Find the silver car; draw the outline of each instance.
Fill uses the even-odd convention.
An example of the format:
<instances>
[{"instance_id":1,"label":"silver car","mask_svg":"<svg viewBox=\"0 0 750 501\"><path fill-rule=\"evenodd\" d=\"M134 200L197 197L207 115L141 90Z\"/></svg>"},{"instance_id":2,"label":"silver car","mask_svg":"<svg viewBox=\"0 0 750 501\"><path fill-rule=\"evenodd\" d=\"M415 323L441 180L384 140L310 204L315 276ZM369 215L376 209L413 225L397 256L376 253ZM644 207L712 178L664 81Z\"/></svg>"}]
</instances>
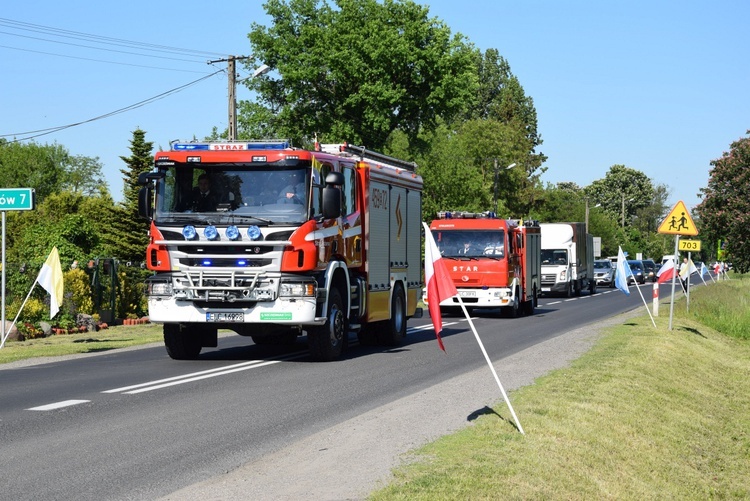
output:
<instances>
[{"instance_id":1,"label":"silver car","mask_svg":"<svg viewBox=\"0 0 750 501\"><path fill-rule=\"evenodd\" d=\"M594 260L594 276L597 285L607 285L610 287L615 287L615 273L616 269L614 264L608 259L602 260Z\"/></svg>"}]
</instances>

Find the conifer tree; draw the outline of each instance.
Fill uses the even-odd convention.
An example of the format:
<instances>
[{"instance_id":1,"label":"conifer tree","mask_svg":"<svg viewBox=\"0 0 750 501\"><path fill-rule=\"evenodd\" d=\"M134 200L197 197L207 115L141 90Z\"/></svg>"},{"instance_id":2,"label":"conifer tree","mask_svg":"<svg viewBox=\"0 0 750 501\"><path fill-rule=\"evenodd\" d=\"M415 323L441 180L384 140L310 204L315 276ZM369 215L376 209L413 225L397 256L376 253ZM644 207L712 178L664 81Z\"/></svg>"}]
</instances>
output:
<instances>
[{"instance_id":1,"label":"conifer tree","mask_svg":"<svg viewBox=\"0 0 750 501\"><path fill-rule=\"evenodd\" d=\"M118 255L114 256L122 262L135 264L143 261L148 240L148 227L146 221L138 216L138 194L140 187L137 182L140 173L151 170L153 163L152 149L154 144L145 140L145 131L137 128L132 132L133 136L130 142L131 156L120 156L127 167L119 170L123 176L123 201L115 209L112 221L113 227L113 236L117 242Z\"/></svg>"}]
</instances>

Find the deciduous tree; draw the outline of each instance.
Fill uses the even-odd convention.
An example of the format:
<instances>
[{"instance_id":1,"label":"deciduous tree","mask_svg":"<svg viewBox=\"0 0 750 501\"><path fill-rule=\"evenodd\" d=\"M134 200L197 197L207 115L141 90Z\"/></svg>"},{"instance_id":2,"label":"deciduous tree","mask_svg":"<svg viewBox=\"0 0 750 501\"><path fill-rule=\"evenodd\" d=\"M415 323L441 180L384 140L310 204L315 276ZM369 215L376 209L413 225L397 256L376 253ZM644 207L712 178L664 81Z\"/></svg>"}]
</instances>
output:
<instances>
[{"instance_id":1,"label":"deciduous tree","mask_svg":"<svg viewBox=\"0 0 750 501\"><path fill-rule=\"evenodd\" d=\"M450 120L465 108L477 92L476 51L461 35L453 35L444 23L428 16L428 8L408 0L335 0L334 5L318 0L269 0L263 5L272 21L269 27L254 24L249 36L254 56L247 64L251 69L264 62L273 70L264 76L246 81L247 85L258 93L259 102L278 118L274 132L294 138L298 145L308 143L315 137L325 142L350 141L381 151L393 130L400 129L408 136L412 147L417 146L419 133L436 127L438 117Z\"/></svg>"},{"instance_id":2,"label":"deciduous tree","mask_svg":"<svg viewBox=\"0 0 750 501\"><path fill-rule=\"evenodd\" d=\"M703 201L695 208L700 220L701 239L715 243L719 238L726 241L726 259L732 262L737 271L744 273L750 271L750 196L750 138L744 137L732 143L729 152L724 152L722 157L711 162L712 167L707 187L701 189Z\"/></svg>"}]
</instances>

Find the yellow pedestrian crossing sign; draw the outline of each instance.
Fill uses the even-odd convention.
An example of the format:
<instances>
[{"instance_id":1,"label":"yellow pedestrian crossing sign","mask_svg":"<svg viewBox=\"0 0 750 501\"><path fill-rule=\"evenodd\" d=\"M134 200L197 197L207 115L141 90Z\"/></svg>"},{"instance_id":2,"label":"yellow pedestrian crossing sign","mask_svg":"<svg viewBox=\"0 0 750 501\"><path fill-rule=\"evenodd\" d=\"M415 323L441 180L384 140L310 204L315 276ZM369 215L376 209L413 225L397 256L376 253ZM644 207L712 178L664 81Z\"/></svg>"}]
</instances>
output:
<instances>
[{"instance_id":1,"label":"yellow pedestrian crossing sign","mask_svg":"<svg viewBox=\"0 0 750 501\"><path fill-rule=\"evenodd\" d=\"M660 225L658 229L658 233L680 235L694 236L699 233L685 205L682 201L678 201L671 211Z\"/></svg>"}]
</instances>

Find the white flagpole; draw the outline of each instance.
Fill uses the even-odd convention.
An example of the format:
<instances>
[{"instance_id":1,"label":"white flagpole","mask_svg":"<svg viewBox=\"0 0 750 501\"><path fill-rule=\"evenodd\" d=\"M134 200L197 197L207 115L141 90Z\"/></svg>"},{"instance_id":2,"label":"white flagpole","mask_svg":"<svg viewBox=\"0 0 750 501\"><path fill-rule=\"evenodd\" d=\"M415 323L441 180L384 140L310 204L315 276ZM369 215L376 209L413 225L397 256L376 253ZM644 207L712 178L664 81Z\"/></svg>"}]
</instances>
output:
<instances>
[{"instance_id":1,"label":"white flagpole","mask_svg":"<svg viewBox=\"0 0 750 501\"><path fill-rule=\"evenodd\" d=\"M38 275L25 299L19 309L8 331L4 334L2 339L0 342L0 349L4 347L5 342L9 336L18 319L23 308L30 297L31 294L38 281Z\"/></svg>"},{"instance_id":2,"label":"white flagpole","mask_svg":"<svg viewBox=\"0 0 750 501\"><path fill-rule=\"evenodd\" d=\"M496 371L489 357L477 332L475 328L468 312L464 304L460 295L457 296L457 298L467 320L476 339L493 375L500 389L504 399L511 413L520 432L525 435L524 431L509 400L507 395L500 381Z\"/></svg>"},{"instance_id":3,"label":"white flagpole","mask_svg":"<svg viewBox=\"0 0 750 501\"><path fill-rule=\"evenodd\" d=\"M651 319L653 325L656 329L656 325L653 317L649 308L647 304L640 288L636 281L635 286L639 293L643 301L645 307Z\"/></svg>"}]
</instances>

